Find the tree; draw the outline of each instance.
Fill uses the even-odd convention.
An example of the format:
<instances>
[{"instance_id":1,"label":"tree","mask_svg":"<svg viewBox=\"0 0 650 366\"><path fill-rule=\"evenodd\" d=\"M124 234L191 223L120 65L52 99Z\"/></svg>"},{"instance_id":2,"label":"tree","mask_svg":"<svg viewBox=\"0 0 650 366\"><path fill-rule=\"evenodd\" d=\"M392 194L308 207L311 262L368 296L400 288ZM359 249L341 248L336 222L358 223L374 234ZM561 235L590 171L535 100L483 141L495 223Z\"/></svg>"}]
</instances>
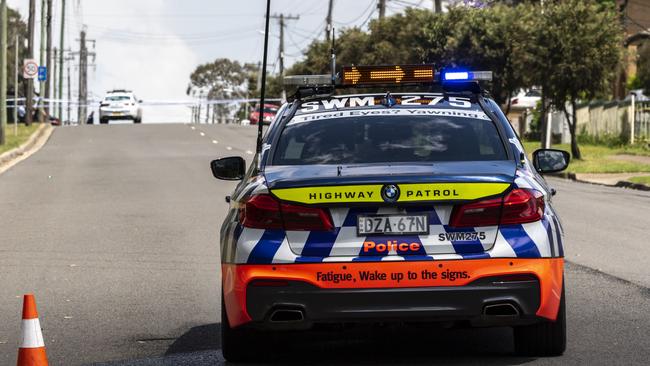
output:
<instances>
[{"instance_id":1,"label":"tree","mask_svg":"<svg viewBox=\"0 0 650 366\"><path fill-rule=\"evenodd\" d=\"M207 89L209 94L217 94L222 93L227 89L231 89L235 88L239 89L243 88L244 84L247 79L247 75L242 66L239 62L224 58L220 58L210 63L199 65L190 76L190 84L188 88L188 92L197 89Z\"/></svg>"},{"instance_id":2,"label":"tree","mask_svg":"<svg viewBox=\"0 0 650 366\"><path fill-rule=\"evenodd\" d=\"M453 31L447 42L445 59L447 64L455 65L469 68L491 70L494 78L490 90L496 102L502 105L506 104L506 114L509 110L511 95L518 89L524 86L526 70L521 67L520 60L526 57L530 40L531 6L522 4L515 7L497 4L486 8L478 9L463 7L454 7L450 9L448 17L451 24L455 24Z\"/></svg>"},{"instance_id":3,"label":"tree","mask_svg":"<svg viewBox=\"0 0 650 366\"><path fill-rule=\"evenodd\" d=\"M644 89L644 93L650 93L650 42L646 40L638 49L638 54L637 73L633 89L638 88Z\"/></svg>"},{"instance_id":4,"label":"tree","mask_svg":"<svg viewBox=\"0 0 650 366\"><path fill-rule=\"evenodd\" d=\"M549 3L539 10L539 19L536 23L535 37L530 41L535 45L531 50L531 56L527 59L530 72L533 76L533 80L543 86L545 95L554 108L564 113L567 119L571 136L571 149L574 159L582 159L576 138L577 118L575 111L578 99L590 100L606 89L609 81L613 76L620 58L620 47L623 33L618 19L618 15L611 6L605 6L593 0L566 0L561 2ZM571 106L573 113L569 113L567 105Z\"/></svg>"},{"instance_id":5,"label":"tree","mask_svg":"<svg viewBox=\"0 0 650 366\"><path fill-rule=\"evenodd\" d=\"M240 94L246 94L248 76L245 69L239 62L224 58L220 58L210 63L199 65L190 76L190 83L187 89L188 95L196 91L206 92L208 99L224 99L226 95L231 93ZM225 104L218 104L213 107L213 113L217 113L222 120L231 112L229 106Z\"/></svg>"},{"instance_id":6,"label":"tree","mask_svg":"<svg viewBox=\"0 0 650 366\"><path fill-rule=\"evenodd\" d=\"M346 29L341 32L336 42L337 60L338 65L365 64L387 64L432 63L439 67L453 66L491 70L496 75L491 89L497 102L504 103L508 102L512 93L524 85L525 70L518 66L517 60L523 57L528 43L529 5L525 6L510 7L502 5L495 5L479 9L469 6L453 6L448 13L441 14L422 9L407 9L404 13L372 21L367 32L356 28ZM304 60L294 65L289 72L296 74L326 73L330 70L329 51L330 45L322 41L315 41L307 49Z\"/></svg>"}]
</instances>

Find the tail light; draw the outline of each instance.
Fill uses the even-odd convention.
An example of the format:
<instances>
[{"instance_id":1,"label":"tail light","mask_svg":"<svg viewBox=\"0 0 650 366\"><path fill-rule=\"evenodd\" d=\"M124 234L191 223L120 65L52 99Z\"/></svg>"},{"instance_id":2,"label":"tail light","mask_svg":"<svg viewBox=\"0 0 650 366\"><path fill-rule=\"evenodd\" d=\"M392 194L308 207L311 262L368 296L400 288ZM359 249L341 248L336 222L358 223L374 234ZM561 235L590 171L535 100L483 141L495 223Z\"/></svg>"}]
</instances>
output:
<instances>
[{"instance_id":1,"label":"tail light","mask_svg":"<svg viewBox=\"0 0 650 366\"><path fill-rule=\"evenodd\" d=\"M518 104L518 98L514 98L513 100L512 98L511 105L515 105Z\"/></svg>"},{"instance_id":2,"label":"tail light","mask_svg":"<svg viewBox=\"0 0 650 366\"><path fill-rule=\"evenodd\" d=\"M530 189L514 189L507 194L504 198L497 198L485 200L457 206L453 209L450 221L450 226L455 227L468 227L491 226L510 224L518 224L532 222L540 220L543 216L545 205L544 198L541 192Z\"/></svg>"},{"instance_id":3,"label":"tail light","mask_svg":"<svg viewBox=\"0 0 650 366\"><path fill-rule=\"evenodd\" d=\"M328 212L324 209L281 203L269 195L262 194L250 196L240 207L239 212L239 218L242 225L246 227L265 229L306 230L307 231L328 231L333 230L334 226Z\"/></svg>"}]
</instances>

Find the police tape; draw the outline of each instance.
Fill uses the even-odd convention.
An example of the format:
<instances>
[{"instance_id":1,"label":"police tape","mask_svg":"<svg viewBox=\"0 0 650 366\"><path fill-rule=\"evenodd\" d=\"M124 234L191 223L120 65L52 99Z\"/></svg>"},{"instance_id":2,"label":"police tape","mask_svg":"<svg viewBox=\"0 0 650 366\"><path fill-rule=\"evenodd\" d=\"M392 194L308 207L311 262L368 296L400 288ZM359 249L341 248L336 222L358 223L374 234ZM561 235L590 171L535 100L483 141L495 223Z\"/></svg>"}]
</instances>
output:
<instances>
[{"instance_id":1,"label":"police tape","mask_svg":"<svg viewBox=\"0 0 650 366\"><path fill-rule=\"evenodd\" d=\"M397 193L388 198L382 191L385 186L380 184L309 187L270 189L271 193L281 200L307 204L340 203L367 203L437 201L460 200L473 200L503 193L510 185L509 183L489 182L464 182L460 183L418 183L396 184Z\"/></svg>"},{"instance_id":2,"label":"police tape","mask_svg":"<svg viewBox=\"0 0 650 366\"><path fill-rule=\"evenodd\" d=\"M144 101L138 104L145 106L184 106L209 105L226 105L231 104L254 103L259 102L259 99L249 99L219 99L197 100L154 100ZM46 105L56 105L61 104L75 106L98 106L101 101L102 100L92 99L85 103L81 103L77 100L46 98L33 98L34 103L42 103ZM25 105L26 98L22 97L16 99L8 97L7 102L20 102L16 105L22 106ZM267 98L266 101L271 102L281 102L281 98ZM12 108L13 104L8 106L8 108Z\"/></svg>"}]
</instances>

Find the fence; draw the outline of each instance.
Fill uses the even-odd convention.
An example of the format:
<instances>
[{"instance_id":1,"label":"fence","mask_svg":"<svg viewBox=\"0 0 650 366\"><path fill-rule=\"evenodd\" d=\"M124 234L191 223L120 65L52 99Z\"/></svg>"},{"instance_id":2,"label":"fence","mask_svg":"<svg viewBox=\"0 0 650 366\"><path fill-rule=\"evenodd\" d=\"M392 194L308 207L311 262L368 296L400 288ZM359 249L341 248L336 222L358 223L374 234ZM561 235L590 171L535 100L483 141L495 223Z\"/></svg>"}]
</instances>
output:
<instances>
[{"instance_id":1,"label":"fence","mask_svg":"<svg viewBox=\"0 0 650 366\"><path fill-rule=\"evenodd\" d=\"M645 101L633 103L630 101L614 101L610 102L594 102L584 105L578 106L576 110L577 122L577 129L578 133L585 133L592 136L619 136L628 141L646 140L650 139L650 101Z\"/></svg>"},{"instance_id":2,"label":"fence","mask_svg":"<svg viewBox=\"0 0 650 366\"><path fill-rule=\"evenodd\" d=\"M576 106L577 134L585 134L596 137L619 137L624 141L650 141L650 101L635 102L634 104L629 100L624 101L593 102ZM570 142L570 133L564 112L552 111L549 114L552 136L557 142L566 143ZM510 118L513 122L513 126L521 135L531 132L531 126L533 115L528 111L511 112ZM567 105L569 114L573 113L569 105Z\"/></svg>"},{"instance_id":3,"label":"fence","mask_svg":"<svg viewBox=\"0 0 650 366\"><path fill-rule=\"evenodd\" d=\"M635 139L644 140L650 140L650 101L645 101L643 102L637 102L635 106L634 127L634 133Z\"/></svg>"}]
</instances>

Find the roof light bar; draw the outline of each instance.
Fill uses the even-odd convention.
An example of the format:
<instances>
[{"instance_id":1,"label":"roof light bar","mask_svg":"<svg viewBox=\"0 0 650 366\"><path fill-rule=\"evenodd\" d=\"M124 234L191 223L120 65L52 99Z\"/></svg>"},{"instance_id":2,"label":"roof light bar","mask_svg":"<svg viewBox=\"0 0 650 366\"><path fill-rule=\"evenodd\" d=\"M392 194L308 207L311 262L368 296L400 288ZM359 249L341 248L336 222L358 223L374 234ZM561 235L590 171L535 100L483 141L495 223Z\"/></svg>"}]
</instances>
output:
<instances>
[{"instance_id":1,"label":"roof light bar","mask_svg":"<svg viewBox=\"0 0 650 366\"><path fill-rule=\"evenodd\" d=\"M309 75L296 75L284 77L284 85L294 87L302 91L296 97L307 96L302 94L308 89L318 89L327 88L328 92L337 87L360 87L412 85L429 85L436 83L447 84L450 88L452 83L457 85L453 88L460 87L469 82L491 81L492 77L492 71L469 71L461 69L444 69L439 72L435 72L435 66L431 64L421 64L417 65L394 65L372 66L345 66L337 79L329 74ZM310 95L319 94L319 91L312 90Z\"/></svg>"},{"instance_id":2,"label":"roof light bar","mask_svg":"<svg viewBox=\"0 0 650 366\"><path fill-rule=\"evenodd\" d=\"M377 66L349 66L343 67L340 83L345 86L382 85L390 84L395 85L419 83L431 83L435 81L435 71L433 65L399 65Z\"/></svg>"},{"instance_id":3,"label":"roof light bar","mask_svg":"<svg viewBox=\"0 0 650 366\"><path fill-rule=\"evenodd\" d=\"M456 81L460 82L475 81L492 81L492 71L443 71L441 74L441 82L452 82Z\"/></svg>"},{"instance_id":4,"label":"roof light bar","mask_svg":"<svg viewBox=\"0 0 650 366\"><path fill-rule=\"evenodd\" d=\"M325 74L320 74L316 75L300 75L284 76L284 85L289 86L299 86L297 87L305 86L303 87L317 86L332 85L332 79L331 75Z\"/></svg>"}]
</instances>

